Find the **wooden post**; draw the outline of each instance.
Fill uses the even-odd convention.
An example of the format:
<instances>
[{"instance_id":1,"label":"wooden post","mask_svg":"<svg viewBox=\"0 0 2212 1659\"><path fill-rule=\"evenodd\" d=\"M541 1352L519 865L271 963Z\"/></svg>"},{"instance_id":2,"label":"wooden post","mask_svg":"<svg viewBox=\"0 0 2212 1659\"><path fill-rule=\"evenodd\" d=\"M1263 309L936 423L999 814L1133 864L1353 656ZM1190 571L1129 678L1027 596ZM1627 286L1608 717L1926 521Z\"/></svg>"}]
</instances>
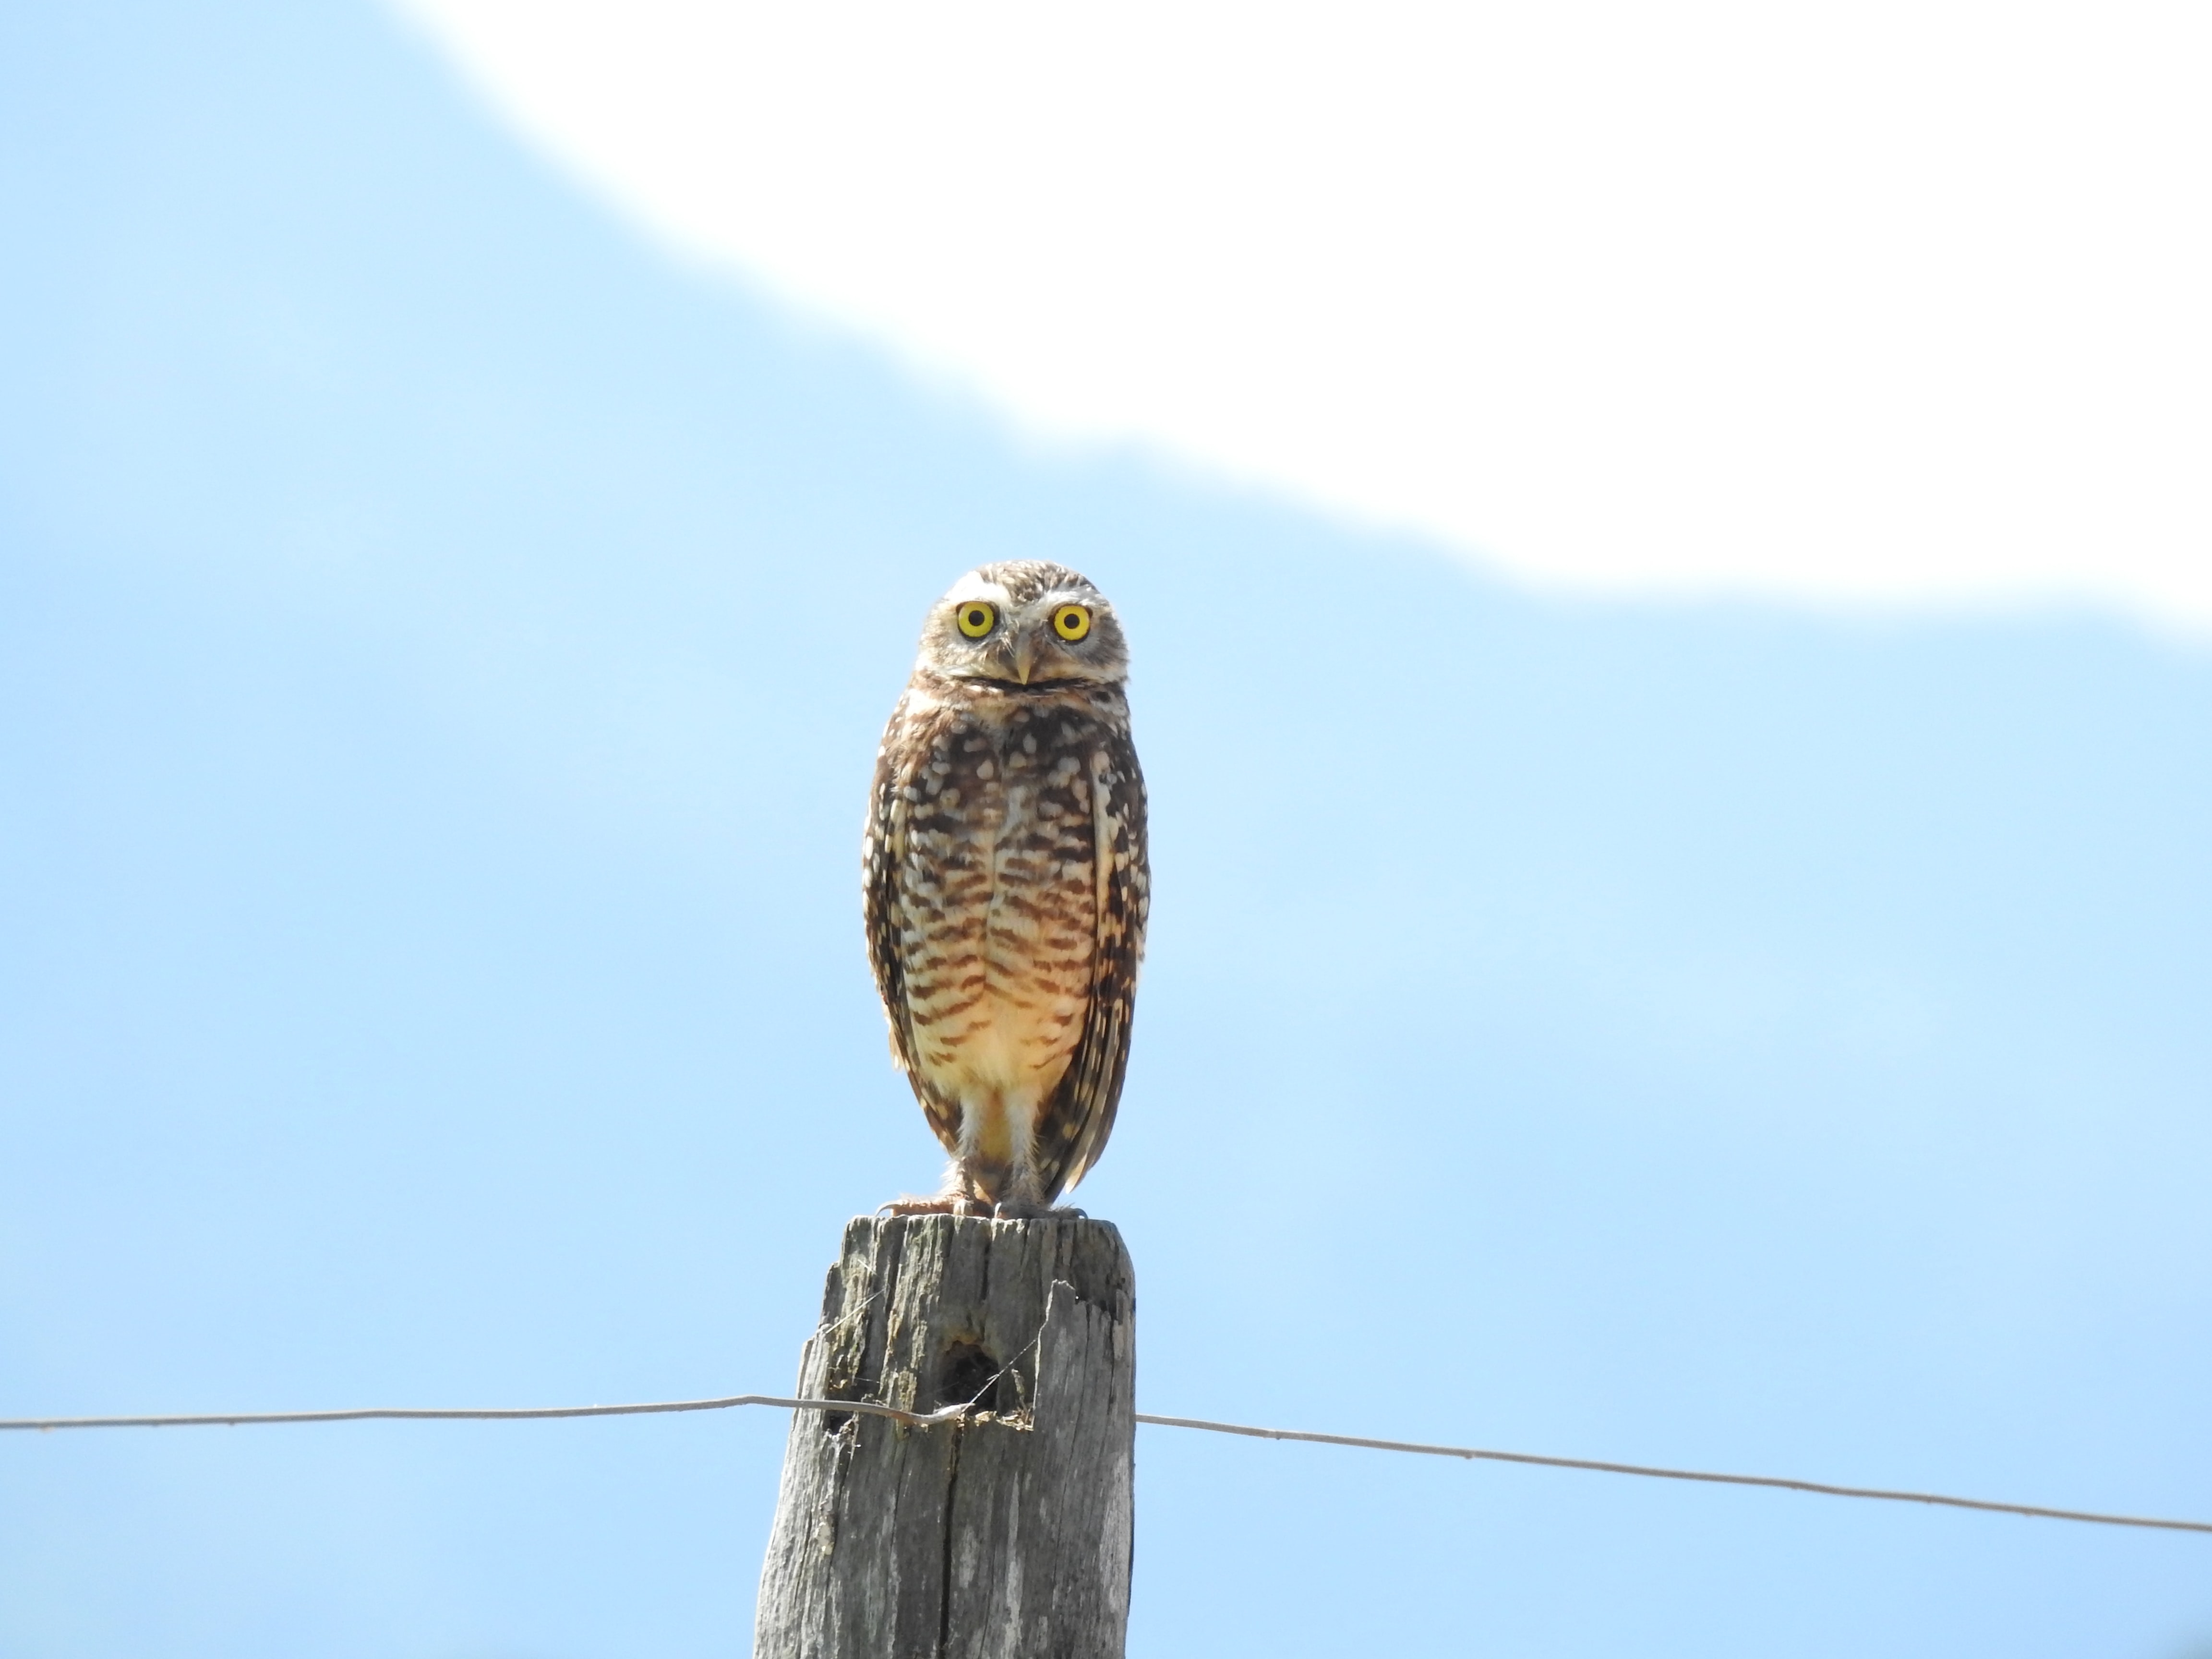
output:
<instances>
[{"instance_id":1,"label":"wooden post","mask_svg":"<svg viewBox=\"0 0 2212 1659\"><path fill-rule=\"evenodd\" d=\"M798 1393L803 1397L871 1401L921 1413L974 1399L981 1410L958 1421L919 1428L886 1419L802 1410L794 1413L757 1607L755 1659L1122 1659L1133 1548L1133 1273L1115 1227L1073 1215L1012 1223L935 1214L854 1218L827 1283L821 1324L803 1351Z\"/></svg>"}]
</instances>

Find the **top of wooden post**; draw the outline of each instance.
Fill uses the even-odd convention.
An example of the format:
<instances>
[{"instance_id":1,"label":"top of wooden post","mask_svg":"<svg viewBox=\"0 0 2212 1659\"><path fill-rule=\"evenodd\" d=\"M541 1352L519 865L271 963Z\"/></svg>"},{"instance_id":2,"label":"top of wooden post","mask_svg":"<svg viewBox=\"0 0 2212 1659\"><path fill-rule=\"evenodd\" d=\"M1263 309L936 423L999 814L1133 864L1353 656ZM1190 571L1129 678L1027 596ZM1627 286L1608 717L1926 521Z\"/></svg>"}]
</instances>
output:
<instances>
[{"instance_id":1,"label":"top of wooden post","mask_svg":"<svg viewBox=\"0 0 2212 1659\"><path fill-rule=\"evenodd\" d=\"M822 1397L865 1399L923 1413L971 1400L989 1382L992 1398L976 1401L983 1410L1028 1411L1034 1403L1037 1346L1055 1281L1118 1326L1129 1327L1134 1310L1134 1267L1114 1224L1071 1214L1016 1221L927 1214L855 1217L846 1227L840 1258L828 1276L817 1341L823 1346Z\"/></svg>"}]
</instances>

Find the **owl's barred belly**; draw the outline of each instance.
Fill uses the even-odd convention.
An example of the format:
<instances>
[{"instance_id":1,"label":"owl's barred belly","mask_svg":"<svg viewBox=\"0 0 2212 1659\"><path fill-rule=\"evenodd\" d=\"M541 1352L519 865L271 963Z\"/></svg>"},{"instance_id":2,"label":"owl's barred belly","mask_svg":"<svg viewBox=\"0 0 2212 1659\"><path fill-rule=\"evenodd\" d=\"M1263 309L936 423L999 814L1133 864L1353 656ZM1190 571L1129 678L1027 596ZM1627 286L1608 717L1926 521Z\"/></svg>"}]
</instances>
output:
<instances>
[{"instance_id":1,"label":"owl's barred belly","mask_svg":"<svg viewBox=\"0 0 2212 1659\"><path fill-rule=\"evenodd\" d=\"M1097 927L1096 842L1085 755L1091 722L1018 704L996 720L972 711L949 717L935 733L928 763L914 782L900 943L915 1038L914 1067L932 1091L960 1107L962 1139L991 1161L1021 1157L1037 1107L1059 1082L1079 1040L1091 989Z\"/></svg>"},{"instance_id":2,"label":"owl's barred belly","mask_svg":"<svg viewBox=\"0 0 2212 1659\"><path fill-rule=\"evenodd\" d=\"M995 835L988 821L976 825L970 857L981 868L970 882L945 884L940 902L912 907L902 936L919 1066L927 1079L956 1098L978 1092L1042 1092L1057 1081L1078 1039L1089 992L1095 926L1092 861L992 857L1023 830L1018 818Z\"/></svg>"},{"instance_id":3,"label":"owl's barred belly","mask_svg":"<svg viewBox=\"0 0 2212 1659\"><path fill-rule=\"evenodd\" d=\"M993 1161L1012 1161L1017 1142L1030 1133L1039 1105L1061 1079L1079 1036L1086 998L1079 994L1039 1000L987 994L966 1009L939 1019L916 1018L922 1074L930 1086L962 1106L964 1133L975 1136L975 1150Z\"/></svg>"}]
</instances>

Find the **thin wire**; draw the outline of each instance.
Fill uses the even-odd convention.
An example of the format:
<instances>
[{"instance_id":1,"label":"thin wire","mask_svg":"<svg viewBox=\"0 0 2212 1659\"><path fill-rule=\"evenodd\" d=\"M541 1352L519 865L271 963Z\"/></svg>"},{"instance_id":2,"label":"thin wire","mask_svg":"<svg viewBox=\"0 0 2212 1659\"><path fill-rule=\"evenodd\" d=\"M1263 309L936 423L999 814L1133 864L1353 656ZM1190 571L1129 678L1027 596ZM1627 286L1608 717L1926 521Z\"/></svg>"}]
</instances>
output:
<instances>
[{"instance_id":1,"label":"thin wire","mask_svg":"<svg viewBox=\"0 0 2212 1659\"><path fill-rule=\"evenodd\" d=\"M429 1408L378 1407L286 1413L0 1419L0 1430L41 1431L129 1427L149 1428L380 1420L513 1420L620 1416L710 1411L757 1406L868 1415L922 1427L953 1421L967 1414L970 1405L964 1401L925 1414L872 1402L747 1395L690 1401L538 1408Z\"/></svg>"},{"instance_id":2,"label":"thin wire","mask_svg":"<svg viewBox=\"0 0 2212 1659\"><path fill-rule=\"evenodd\" d=\"M2068 1510L1910 1491L1850 1486L1784 1478L1691 1470L1282 1429L1136 1413L1136 1423L1268 1439L1716 1484L1773 1488L1829 1496L1917 1504L2094 1524L2212 1534L2212 1522ZM560 1407L483 1409L378 1407L310 1412L0 1419L0 1431L39 1431L133 1427L148 1428L379 1420L512 1420L675 1413L755 1406L877 1417L922 1428L957 1422L976 1410L973 1400L924 1413L867 1401L746 1395L690 1401Z\"/></svg>"},{"instance_id":3,"label":"thin wire","mask_svg":"<svg viewBox=\"0 0 2212 1659\"><path fill-rule=\"evenodd\" d=\"M1398 1452L1616 1474L1660 1479L1772 1488L1847 1498L1912 1503L2091 1523L2212 1534L2212 1522L2124 1516L1985 1500L1911 1491L1850 1486L1786 1478L1708 1472L1279 1429L1138 1413L1138 1423L1287 1441L1298 1441Z\"/></svg>"}]
</instances>

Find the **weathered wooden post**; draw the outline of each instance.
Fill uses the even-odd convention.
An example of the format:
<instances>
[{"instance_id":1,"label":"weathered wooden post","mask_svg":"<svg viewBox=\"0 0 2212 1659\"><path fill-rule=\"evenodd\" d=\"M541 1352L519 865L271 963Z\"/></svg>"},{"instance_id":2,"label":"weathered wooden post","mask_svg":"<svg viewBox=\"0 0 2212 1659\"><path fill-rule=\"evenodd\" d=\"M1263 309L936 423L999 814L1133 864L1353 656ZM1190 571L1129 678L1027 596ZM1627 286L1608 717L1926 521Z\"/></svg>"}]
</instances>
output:
<instances>
[{"instance_id":1,"label":"weathered wooden post","mask_svg":"<svg viewBox=\"0 0 2212 1659\"><path fill-rule=\"evenodd\" d=\"M755 1659L1122 1659L1133 1545L1133 1270L1113 1225L1072 1215L1011 1223L934 1214L855 1218L828 1280L821 1324L801 1355L800 1396L869 1401L923 1413L972 1401L976 1409L960 1420L921 1427L877 1417L803 1410L794 1413L757 1615Z\"/></svg>"}]
</instances>

